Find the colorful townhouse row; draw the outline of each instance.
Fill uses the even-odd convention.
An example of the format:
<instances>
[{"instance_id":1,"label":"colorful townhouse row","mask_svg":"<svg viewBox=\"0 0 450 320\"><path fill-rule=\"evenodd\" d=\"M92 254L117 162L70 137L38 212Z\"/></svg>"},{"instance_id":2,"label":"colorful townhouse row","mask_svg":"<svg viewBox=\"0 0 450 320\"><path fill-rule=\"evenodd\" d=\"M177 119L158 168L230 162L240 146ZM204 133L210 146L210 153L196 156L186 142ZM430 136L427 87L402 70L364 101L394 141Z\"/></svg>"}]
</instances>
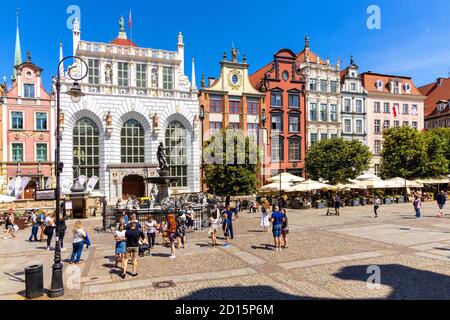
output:
<instances>
[{"instance_id":1,"label":"colorful townhouse row","mask_svg":"<svg viewBox=\"0 0 450 320\"><path fill-rule=\"evenodd\" d=\"M362 73L353 56L345 67L339 59L335 64L311 51L309 36L305 37L303 49L297 53L287 48L280 49L257 71L250 73L246 55L239 62L236 48L231 50L231 60L223 53L218 78L202 76L200 88L196 84L194 59L191 63L191 78L185 76L184 39L181 33L177 36L176 51L140 47L128 38L122 18L117 36L111 42L97 42L82 40L80 22L75 18L72 33L72 54L81 57L89 66L87 77L79 83L85 95L79 103L73 103L66 93L73 82L62 72L61 115L59 119L62 133L61 156L64 166L62 175L63 185L67 187L79 175L96 176L100 179L95 188L113 202L130 195L147 196L152 188L144 183L146 177L157 175L156 148L161 141L169 148L168 157L171 174L182 178L171 188L179 192L207 191L202 182L202 145L222 128L239 129L254 140L265 151L261 160L260 183L265 184L268 178L284 171L306 178L305 159L309 147L319 141L336 137L359 140L369 147L374 156L369 171L378 175L383 130L393 127L409 126L419 130L450 125L450 79L439 79L434 83L417 89L411 77L370 72ZM29 52L23 62L18 26L12 84L3 83L1 87L1 175L4 181L2 189L4 194L8 180L16 176L26 176L31 178L23 197L31 197L34 190L54 186L54 160L56 116L54 90L50 93L45 90L41 79L42 69L33 63ZM60 45L60 60L64 56Z\"/></svg>"}]
</instances>

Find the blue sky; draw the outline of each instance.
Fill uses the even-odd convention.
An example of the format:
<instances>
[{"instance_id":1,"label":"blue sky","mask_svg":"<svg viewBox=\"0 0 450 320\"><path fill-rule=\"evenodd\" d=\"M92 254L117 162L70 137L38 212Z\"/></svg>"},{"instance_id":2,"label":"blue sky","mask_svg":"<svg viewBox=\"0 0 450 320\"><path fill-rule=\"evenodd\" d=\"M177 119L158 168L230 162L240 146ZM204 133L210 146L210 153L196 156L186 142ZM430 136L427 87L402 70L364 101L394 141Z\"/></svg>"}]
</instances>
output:
<instances>
[{"instance_id":1,"label":"blue sky","mask_svg":"<svg viewBox=\"0 0 450 320\"><path fill-rule=\"evenodd\" d=\"M122 14L126 19L131 7L133 14L133 39L139 46L162 49L175 50L177 34L181 30L185 36L186 50L186 73L190 76L190 59L195 56L198 86L202 71L207 76L218 76L220 62L224 50L230 51L232 43L239 48L241 56L246 53L251 73L271 61L273 55L279 48L287 47L296 52L302 50L306 33L310 34L312 50L324 58L329 57L334 63L340 56L346 65L352 53L362 70L412 76L417 86L434 81L439 76L447 77L450 70L450 26L449 22L450 0L421 1L401 0L304 1L298 0L271 1L267 0L224 0L220 1L190 0L155 1L143 0L126 1L82 0L39 1L29 0L9 0L2 3L0 13L0 77L7 76L9 84L12 67L14 50L16 7L20 8L20 27L23 58L27 49L31 50L33 61L44 68L44 81L46 88L50 87L51 75L55 73L59 55L59 41L63 42L65 56L72 53L71 31L66 27L67 7L74 4L81 8L82 40L109 42L116 37L118 30L118 20ZM369 30L366 26L368 5L378 5L381 9L381 30Z\"/></svg>"}]
</instances>

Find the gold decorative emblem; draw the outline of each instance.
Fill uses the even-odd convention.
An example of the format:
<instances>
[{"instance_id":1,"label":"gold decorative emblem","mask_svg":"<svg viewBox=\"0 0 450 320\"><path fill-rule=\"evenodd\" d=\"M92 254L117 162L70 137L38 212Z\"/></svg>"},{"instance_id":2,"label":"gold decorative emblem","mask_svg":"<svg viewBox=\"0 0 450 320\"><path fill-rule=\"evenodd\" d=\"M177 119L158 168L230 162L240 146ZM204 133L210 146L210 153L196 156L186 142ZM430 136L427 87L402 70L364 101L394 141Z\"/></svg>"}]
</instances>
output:
<instances>
[{"instance_id":1,"label":"gold decorative emblem","mask_svg":"<svg viewBox=\"0 0 450 320\"><path fill-rule=\"evenodd\" d=\"M240 88L241 84L242 76L238 70L234 69L235 70L230 71L228 75L228 83L230 87L234 90L238 90Z\"/></svg>"}]
</instances>

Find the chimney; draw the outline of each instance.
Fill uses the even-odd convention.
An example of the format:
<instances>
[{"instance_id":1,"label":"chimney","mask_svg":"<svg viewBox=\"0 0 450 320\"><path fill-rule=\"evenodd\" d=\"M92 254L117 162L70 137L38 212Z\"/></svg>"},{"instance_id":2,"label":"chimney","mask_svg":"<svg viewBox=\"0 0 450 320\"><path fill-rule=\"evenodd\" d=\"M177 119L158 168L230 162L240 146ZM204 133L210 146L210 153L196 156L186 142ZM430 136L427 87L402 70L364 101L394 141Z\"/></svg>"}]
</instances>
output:
<instances>
[{"instance_id":1,"label":"chimney","mask_svg":"<svg viewBox=\"0 0 450 320\"><path fill-rule=\"evenodd\" d=\"M440 87L441 87L443 82L444 78L438 78L437 81L437 86Z\"/></svg>"}]
</instances>

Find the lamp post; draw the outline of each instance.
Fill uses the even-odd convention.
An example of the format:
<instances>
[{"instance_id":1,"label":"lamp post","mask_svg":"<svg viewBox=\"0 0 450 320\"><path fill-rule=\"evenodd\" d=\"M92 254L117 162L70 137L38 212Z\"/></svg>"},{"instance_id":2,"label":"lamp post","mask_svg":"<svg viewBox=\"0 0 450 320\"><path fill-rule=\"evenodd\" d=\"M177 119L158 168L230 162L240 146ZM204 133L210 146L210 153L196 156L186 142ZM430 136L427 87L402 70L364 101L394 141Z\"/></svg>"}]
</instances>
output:
<instances>
[{"instance_id":1,"label":"lamp post","mask_svg":"<svg viewBox=\"0 0 450 320\"><path fill-rule=\"evenodd\" d=\"M201 156L201 182L200 180L201 186L201 192L205 191L204 190L203 188L204 170L204 160L203 156L204 132L204 121L206 117L206 116L203 104L200 108L199 119L200 117L201 123L201 144L200 148Z\"/></svg>"},{"instance_id":2,"label":"lamp post","mask_svg":"<svg viewBox=\"0 0 450 320\"><path fill-rule=\"evenodd\" d=\"M60 178L63 168L63 164L60 160L60 142L61 138L60 125L60 102L61 80L60 67L65 60L72 59L81 61L80 67L83 63L86 68L84 72L82 66L79 73L73 74L74 71L78 71L78 68L76 64L72 65L67 72L67 76L74 81L73 86L66 92L71 98L72 102L77 103L81 100L81 97L85 95L82 91L78 82L85 78L88 73L88 66L84 60L79 57L73 56L69 56L64 58L59 62L56 83L56 102L57 106L56 113L56 148L55 152L56 174L56 179L55 200L56 204L55 213L56 217L55 221L56 225L56 238L54 259L54 263L52 267L52 274L51 287L47 294L51 298L55 298L64 295L64 288L62 272L63 266L61 262L61 249L59 240L60 230L60 197L61 193Z\"/></svg>"}]
</instances>

